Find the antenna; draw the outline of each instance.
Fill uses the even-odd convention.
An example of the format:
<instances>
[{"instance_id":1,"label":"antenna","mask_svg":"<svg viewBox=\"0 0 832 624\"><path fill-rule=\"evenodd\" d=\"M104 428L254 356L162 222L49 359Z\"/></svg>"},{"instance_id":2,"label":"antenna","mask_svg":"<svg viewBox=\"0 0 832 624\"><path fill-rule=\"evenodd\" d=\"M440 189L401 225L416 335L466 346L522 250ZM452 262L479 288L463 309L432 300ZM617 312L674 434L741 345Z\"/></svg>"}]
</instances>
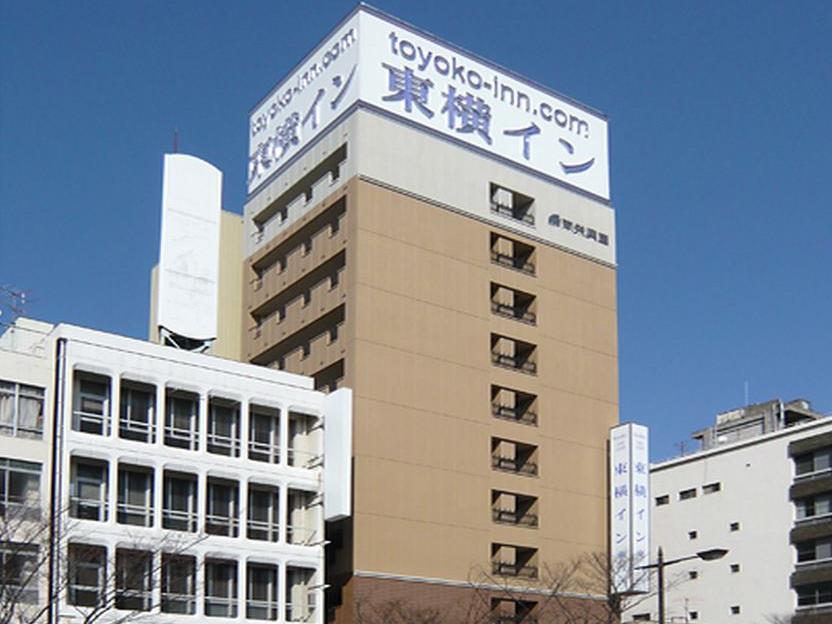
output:
<instances>
[{"instance_id":1,"label":"antenna","mask_svg":"<svg viewBox=\"0 0 832 624\"><path fill-rule=\"evenodd\" d=\"M7 324L12 324L21 316L25 315L26 310L27 296L26 292L8 285L0 285L0 315L5 310L10 311L10 319Z\"/></svg>"},{"instance_id":2,"label":"antenna","mask_svg":"<svg viewBox=\"0 0 832 624\"><path fill-rule=\"evenodd\" d=\"M682 440L674 445L675 447L679 449L680 456L684 456L686 451L686 447L687 447L686 441Z\"/></svg>"}]
</instances>

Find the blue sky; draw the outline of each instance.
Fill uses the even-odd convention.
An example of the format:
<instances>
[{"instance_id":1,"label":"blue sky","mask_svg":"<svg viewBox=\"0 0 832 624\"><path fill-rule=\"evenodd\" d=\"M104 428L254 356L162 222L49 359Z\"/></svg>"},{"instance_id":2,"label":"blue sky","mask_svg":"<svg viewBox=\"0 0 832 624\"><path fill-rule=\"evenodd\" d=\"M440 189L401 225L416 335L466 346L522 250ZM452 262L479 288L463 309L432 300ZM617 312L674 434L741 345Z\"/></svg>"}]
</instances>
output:
<instances>
[{"instance_id":1,"label":"blue sky","mask_svg":"<svg viewBox=\"0 0 832 624\"><path fill-rule=\"evenodd\" d=\"M713 413L742 405L747 381L750 401L805 396L821 411L832 412L832 203L826 189L832 168L832 2L705 2L409 2L377 0L377 7L605 112L610 118L611 185L618 226L621 418L650 424L654 459L673 455L692 430L711 424ZM28 315L143 337L146 333L149 268L157 261L162 154L171 149L174 128L180 129L180 150L203 157L225 171L224 208L240 212L244 197L248 111L354 4L350 2L237 2L45 3L0 1L0 282L29 292Z\"/></svg>"}]
</instances>

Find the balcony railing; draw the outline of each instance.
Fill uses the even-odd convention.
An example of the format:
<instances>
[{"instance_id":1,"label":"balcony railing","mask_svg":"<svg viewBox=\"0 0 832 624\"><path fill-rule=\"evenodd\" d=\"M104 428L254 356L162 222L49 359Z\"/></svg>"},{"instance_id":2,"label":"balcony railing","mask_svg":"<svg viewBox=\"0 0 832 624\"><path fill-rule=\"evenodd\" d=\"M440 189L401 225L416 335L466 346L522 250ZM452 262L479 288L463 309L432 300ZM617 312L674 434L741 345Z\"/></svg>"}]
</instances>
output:
<instances>
[{"instance_id":1,"label":"balcony railing","mask_svg":"<svg viewBox=\"0 0 832 624\"><path fill-rule=\"evenodd\" d=\"M198 524L198 515L196 511L188 511L168 509L163 508L162 513L162 524L163 528L173 530L189 532L197 532Z\"/></svg>"},{"instance_id":2,"label":"balcony railing","mask_svg":"<svg viewBox=\"0 0 832 624\"><path fill-rule=\"evenodd\" d=\"M527 359L521 359L520 357L496 353L492 353L492 362L494 365L515 370L529 374L537 374L537 368L536 363Z\"/></svg>"},{"instance_id":3,"label":"balcony railing","mask_svg":"<svg viewBox=\"0 0 832 624\"><path fill-rule=\"evenodd\" d=\"M536 324L536 314L534 313L516 306L512 306L493 301L491 303L491 309L494 314L508 318L509 318L532 325Z\"/></svg>"},{"instance_id":4,"label":"balcony railing","mask_svg":"<svg viewBox=\"0 0 832 624\"><path fill-rule=\"evenodd\" d=\"M164 429L165 437L164 443L168 446L193 450L197 449L198 432L192 429L179 428L171 424L166 424Z\"/></svg>"},{"instance_id":5,"label":"balcony railing","mask_svg":"<svg viewBox=\"0 0 832 624\"><path fill-rule=\"evenodd\" d=\"M516 458L503 457L499 456L492 456L492 467L496 469L519 474L530 475L538 475L538 463L527 460L523 461Z\"/></svg>"},{"instance_id":6,"label":"balcony railing","mask_svg":"<svg viewBox=\"0 0 832 624\"><path fill-rule=\"evenodd\" d=\"M131 420L121 420L119 424L119 436L124 439L143 442L152 442L155 436L155 426L153 423Z\"/></svg>"},{"instance_id":7,"label":"balcony railing","mask_svg":"<svg viewBox=\"0 0 832 624\"><path fill-rule=\"evenodd\" d=\"M275 542L279 541L279 523L273 522L249 519L247 522L247 537L250 539Z\"/></svg>"},{"instance_id":8,"label":"balcony railing","mask_svg":"<svg viewBox=\"0 0 832 624\"><path fill-rule=\"evenodd\" d=\"M117 589L115 597L115 608L120 610L141 611L149 611L152 604L152 592L148 590L128 589Z\"/></svg>"},{"instance_id":9,"label":"balcony railing","mask_svg":"<svg viewBox=\"0 0 832 624\"><path fill-rule=\"evenodd\" d=\"M87 585L79 583L69 583L68 588L69 600L70 604L80 606L96 606L100 604L104 597L104 592L101 587L97 586Z\"/></svg>"},{"instance_id":10,"label":"balcony railing","mask_svg":"<svg viewBox=\"0 0 832 624\"><path fill-rule=\"evenodd\" d=\"M128 503L117 503L117 523L136 526L149 527L153 526L153 508L148 506L127 504Z\"/></svg>"},{"instance_id":11,"label":"balcony railing","mask_svg":"<svg viewBox=\"0 0 832 624\"><path fill-rule=\"evenodd\" d=\"M165 613L169 613L187 615L193 615L196 611L196 596L192 594L186 594L163 592L161 595L161 611Z\"/></svg>"},{"instance_id":12,"label":"balcony railing","mask_svg":"<svg viewBox=\"0 0 832 624\"><path fill-rule=\"evenodd\" d=\"M494 574L503 576L534 579L538 577L538 566L525 565L514 563L495 561L494 560L492 569Z\"/></svg>"},{"instance_id":13,"label":"balcony railing","mask_svg":"<svg viewBox=\"0 0 832 624\"><path fill-rule=\"evenodd\" d=\"M105 435L109 417L105 415L86 412L76 409L73 413L73 417L72 430L99 435Z\"/></svg>"},{"instance_id":14,"label":"balcony railing","mask_svg":"<svg viewBox=\"0 0 832 624\"><path fill-rule=\"evenodd\" d=\"M107 505L105 500L84 498L75 496L70 496L70 517L84 520L107 521Z\"/></svg>"},{"instance_id":15,"label":"balcony railing","mask_svg":"<svg viewBox=\"0 0 832 624\"><path fill-rule=\"evenodd\" d=\"M533 528L538 526L538 515L530 513L522 513L512 510L492 509L492 517L495 522Z\"/></svg>"},{"instance_id":16,"label":"balcony railing","mask_svg":"<svg viewBox=\"0 0 832 624\"><path fill-rule=\"evenodd\" d=\"M208 452L212 453L234 457L238 457L240 449L240 441L238 437L234 436L230 436L209 432L207 435L207 440Z\"/></svg>"},{"instance_id":17,"label":"balcony railing","mask_svg":"<svg viewBox=\"0 0 832 624\"><path fill-rule=\"evenodd\" d=\"M515 209L492 201L491 204L491 212L499 214L520 221L529 225L534 225L535 221L534 215L528 210Z\"/></svg>"},{"instance_id":18,"label":"balcony railing","mask_svg":"<svg viewBox=\"0 0 832 624\"><path fill-rule=\"evenodd\" d=\"M206 526L206 532L212 535L217 535L235 537L238 535L239 525L239 520L235 517L207 514L205 522Z\"/></svg>"},{"instance_id":19,"label":"balcony railing","mask_svg":"<svg viewBox=\"0 0 832 624\"><path fill-rule=\"evenodd\" d=\"M276 600L259 600L247 599L246 604L246 617L250 619L267 620L277 620L278 614L278 604Z\"/></svg>"},{"instance_id":20,"label":"balcony railing","mask_svg":"<svg viewBox=\"0 0 832 624\"><path fill-rule=\"evenodd\" d=\"M527 409L516 407L511 407L499 405L492 405L492 415L495 417L531 425L537 425L537 414Z\"/></svg>"},{"instance_id":21,"label":"balcony railing","mask_svg":"<svg viewBox=\"0 0 832 624\"><path fill-rule=\"evenodd\" d=\"M491 259L493 263L520 271L533 276L535 272L535 267L534 263L521 257L512 256L498 252L492 250L491 255Z\"/></svg>"},{"instance_id":22,"label":"balcony railing","mask_svg":"<svg viewBox=\"0 0 832 624\"><path fill-rule=\"evenodd\" d=\"M277 464L280 460L280 448L278 444L274 444L267 442L259 442L255 440L249 440L248 447L248 455L251 460Z\"/></svg>"},{"instance_id":23,"label":"balcony railing","mask_svg":"<svg viewBox=\"0 0 832 624\"><path fill-rule=\"evenodd\" d=\"M205 615L211 617L228 617L232 618L237 616L237 603L236 598L221 597L205 595Z\"/></svg>"}]
</instances>

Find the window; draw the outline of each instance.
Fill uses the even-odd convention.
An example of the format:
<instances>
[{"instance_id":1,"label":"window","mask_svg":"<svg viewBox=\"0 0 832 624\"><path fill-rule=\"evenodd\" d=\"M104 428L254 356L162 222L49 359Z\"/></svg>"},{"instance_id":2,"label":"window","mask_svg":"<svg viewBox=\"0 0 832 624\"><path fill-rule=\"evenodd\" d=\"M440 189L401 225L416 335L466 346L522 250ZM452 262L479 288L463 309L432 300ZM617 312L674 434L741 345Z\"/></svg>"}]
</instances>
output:
<instances>
[{"instance_id":1,"label":"window","mask_svg":"<svg viewBox=\"0 0 832 624\"><path fill-rule=\"evenodd\" d=\"M212 398L209 403L209 413L207 433L207 444L208 452L233 457L240 457L240 408L239 403L217 398Z\"/></svg>"},{"instance_id":2,"label":"window","mask_svg":"<svg viewBox=\"0 0 832 624\"><path fill-rule=\"evenodd\" d=\"M117 523L136 526L149 527L153 526L153 471L147 468L120 464L118 471L118 490Z\"/></svg>"},{"instance_id":3,"label":"window","mask_svg":"<svg viewBox=\"0 0 832 624\"><path fill-rule=\"evenodd\" d=\"M537 425L538 420L536 411L537 399L536 395L495 385L491 385L491 399L492 413L494 417L529 425Z\"/></svg>"},{"instance_id":4,"label":"window","mask_svg":"<svg viewBox=\"0 0 832 624\"><path fill-rule=\"evenodd\" d=\"M155 442L155 397L156 391L153 386L123 380L120 389L120 404L119 437L125 439L149 443Z\"/></svg>"},{"instance_id":5,"label":"window","mask_svg":"<svg viewBox=\"0 0 832 624\"><path fill-rule=\"evenodd\" d=\"M205 591L204 612L207 617L220 617L233 618L237 617L237 563L233 561L219 560L210 560L205 561Z\"/></svg>"},{"instance_id":6,"label":"window","mask_svg":"<svg viewBox=\"0 0 832 624\"><path fill-rule=\"evenodd\" d=\"M740 564L732 564L731 563L730 568L731 573L739 573L740 569Z\"/></svg>"},{"instance_id":7,"label":"window","mask_svg":"<svg viewBox=\"0 0 832 624\"><path fill-rule=\"evenodd\" d=\"M31 544L5 541L0 544L0 590L3 594L3 600L21 604L36 604L38 600L38 586L39 580L38 573L40 564L38 546Z\"/></svg>"},{"instance_id":8,"label":"window","mask_svg":"<svg viewBox=\"0 0 832 624\"><path fill-rule=\"evenodd\" d=\"M181 531L196 532L198 520L197 503L197 479L195 475L169 471L165 471L163 481L163 500L162 523L163 528Z\"/></svg>"},{"instance_id":9,"label":"window","mask_svg":"<svg viewBox=\"0 0 832 624\"><path fill-rule=\"evenodd\" d=\"M670 500L669 495L665 494L667 495L662 495L655 498L655 502L656 506L661 506L666 505L670 503Z\"/></svg>"},{"instance_id":10,"label":"window","mask_svg":"<svg viewBox=\"0 0 832 624\"><path fill-rule=\"evenodd\" d=\"M506 368L533 375L537 373L537 348L534 344L496 334L491 334L491 353L492 363L496 366Z\"/></svg>"},{"instance_id":11,"label":"window","mask_svg":"<svg viewBox=\"0 0 832 624\"><path fill-rule=\"evenodd\" d=\"M731 532L735 532L740 530L740 523L738 522L732 522L729 526Z\"/></svg>"},{"instance_id":12,"label":"window","mask_svg":"<svg viewBox=\"0 0 832 624\"><path fill-rule=\"evenodd\" d=\"M152 552L118 549L116 553L116 580L115 608L124 610L137 611L150 611L152 602Z\"/></svg>"},{"instance_id":13,"label":"window","mask_svg":"<svg viewBox=\"0 0 832 624\"><path fill-rule=\"evenodd\" d=\"M76 373L74 384L73 420L72 425L72 430L99 435L109 435L110 403L110 378L83 373Z\"/></svg>"},{"instance_id":14,"label":"window","mask_svg":"<svg viewBox=\"0 0 832 624\"><path fill-rule=\"evenodd\" d=\"M67 591L69 604L76 606L94 607L104 603L106 586L106 551L104 547L82 544L68 544L68 584Z\"/></svg>"},{"instance_id":15,"label":"window","mask_svg":"<svg viewBox=\"0 0 832 624\"><path fill-rule=\"evenodd\" d=\"M832 493L824 493L797 500L795 502L797 519L800 520L832 514Z\"/></svg>"},{"instance_id":16,"label":"window","mask_svg":"<svg viewBox=\"0 0 832 624\"><path fill-rule=\"evenodd\" d=\"M692 570L690 571L689 572L689 579L693 580L698 578L698 571Z\"/></svg>"},{"instance_id":17,"label":"window","mask_svg":"<svg viewBox=\"0 0 832 624\"><path fill-rule=\"evenodd\" d=\"M313 468L320 465L322 459L320 435L320 419L315 415L296 412L290 412L289 416L288 431L289 438L288 445L288 462L290 466Z\"/></svg>"},{"instance_id":18,"label":"window","mask_svg":"<svg viewBox=\"0 0 832 624\"><path fill-rule=\"evenodd\" d=\"M829 470L832 466L832 448L824 448L799 455L794 457L796 476L806 475L811 473Z\"/></svg>"},{"instance_id":19,"label":"window","mask_svg":"<svg viewBox=\"0 0 832 624\"><path fill-rule=\"evenodd\" d=\"M535 224L535 219L533 207L534 202L533 198L497 185L493 183L490 186L490 200L491 212L497 214L513 219L532 226Z\"/></svg>"},{"instance_id":20,"label":"window","mask_svg":"<svg viewBox=\"0 0 832 624\"><path fill-rule=\"evenodd\" d=\"M492 572L496 575L502 576L534 579L538 578L537 555L537 549L505 544L492 544Z\"/></svg>"},{"instance_id":21,"label":"window","mask_svg":"<svg viewBox=\"0 0 832 624\"><path fill-rule=\"evenodd\" d=\"M198 450L198 431L199 397L195 394L168 388L166 392L166 407L164 441L164 445L191 450Z\"/></svg>"},{"instance_id":22,"label":"window","mask_svg":"<svg viewBox=\"0 0 832 624\"><path fill-rule=\"evenodd\" d=\"M639 614L634 614L632 620L633 621L650 621L650 613L643 613Z\"/></svg>"},{"instance_id":23,"label":"window","mask_svg":"<svg viewBox=\"0 0 832 624\"><path fill-rule=\"evenodd\" d=\"M500 438L492 437L491 444L492 467L497 470L535 477L538 473L538 465L537 461L538 451L537 446Z\"/></svg>"},{"instance_id":24,"label":"window","mask_svg":"<svg viewBox=\"0 0 832 624\"><path fill-rule=\"evenodd\" d=\"M315 569L292 566L287 566L285 595L286 611L285 619L289 622L307 622L313 619L317 609L316 596L312 588L315 576Z\"/></svg>"},{"instance_id":25,"label":"window","mask_svg":"<svg viewBox=\"0 0 832 624\"><path fill-rule=\"evenodd\" d=\"M41 465L36 463L0 458L0 517L4 518L8 525L10 521L25 520L36 520L40 518L40 481Z\"/></svg>"},{"instance_id":26,"label":"window","mask_svg":"<svg viewBox=\"0 0 832 624\"><path fill-rule=\"evenodd\" d=\"M690 620L698 620L698 612L696 611L690 611L689 614Z\"/></svg>"},{"instance_id":27,"label":"window","mask_svg":"<svg viewBox=\"0 0 832 624\"><path fill-rule=\"evenodd\" d=\"M820 560L832 559L832 537L826 537L797 543L795 546L797 551L797 561L801 563Z\"/></svg>"},{"instance_id":28,"label":"window","mask_svg":"<svg viewBox=\"0 0 832 624\"><path fill-rule=\"evenodd\" d=\"M507 267L531 275L535 274L534 254L535 250L533 246L503 236L492 232L490 236L491 259L492 263Z\"/></svg>"},{"instance_id":29,"label":"window","mask_svg":"<svg viewBox=\"0 0 832 624\"><path fill-rule=\"evenodd\" d=\"M161 612L166 613L193 615L196 611L196 562L194 557L162 553L161 582Z\"/></svg>"},{"instance_id":30,"label":"window","mask_svg":"<svg viewBox=\"0 0 832 624\"><path fill-rule=\"evenodd\" d=\"M246 617L250 619L265 620L277 620L278 612L278 579L276 566L249 564L247 570Z\"/></svg>"},{"instance_id":31,"label":"window","mask_svg":"<svg viewBox=\"0 0 832 624\"><path fill-rule=\"evenodd\" d=\"M104 522L108 519L107 490L107 483L108 467L106 463L84 458L71 458L70 516L74 518Z\"/></svg>"},{"instance_id":32,"label":"window","mask_svg":"<svg viewBox=\"0 0 832 624\"><path fill-rule=\"evenodd\" d=\"M0 379L0 434L29 438L41 438L43 433L44 401L44 388L20 384Z\"/></svg>"},{"instance_id":33,"label":"window","mask_svg":"<svg viewBox=\"0 0 832 624\"><path fill-rule=\"evenodd\" d=\"M286 537L287 543L308 545L313 544L317 537L317 528L318 524L316 498L314 492L302 490L289 489L287 499L287 516Z\"/></svg>"},{"instance_id":34,"label":"window","mask_svg":"<svg viewBox=\"0 0 832 624\"><path fill-rule=\"evenodd\" d=\"M712 494L721 491L721 482L715 482L710 484L704 485L702 489L704 494Z\"/></svg>"},{"instance_id":35,"label":"window","mask_svg":"<svg viewBox=\"0 0 832 624\"><path fill-rule=\"evenodd\" d=\"M492 520L497 523L534 528L538 526L538 501L537 497L496 490L491 491Z\"/></svg>"},{"instance_id":36,"label":"window","mask_svg":"<svg viewBox=\"0 0 832 624\"><path fill-rule=\"evenodd\" d=\"M691 488L679 492L679 500L685 500L695 498L697 494L695 488Z\"/></svg>"},{"instance_id":37,"label":"window","mask_svg":"<svg viewBox=\"0 0 832 624\"><path fill-rule=\"evenodd\" d=\"M277 488L250 484L248 491L248 510L247 537L251 539L277 542L279 538L279 494Z\"/></svg>"},{"instance_id":38,"label":"window","mask_svg":"<svg viewBox=\"0 0 832 624\"><path fill-rule=\"evenodd\" d=\"M827 582L817 583L809 585L799 586L796 589L798 596L798 606L812 606L832 603L832 580Z\"/></svg>"},{"instance_id":39,"label":"window","mask_svg":"<svg viewBox=\"0 0 832 624\"><path fill-rule=\"evenodd\" d=\"M238 486L236 482L213 478L209 477L207 487L206 532L213 535L220 535L232 537L237 537L239 528L238 511Z\"/></svg>"},{"instance_id":40,"label":"window","mask_svg":"<svg viewBox=\"0 0 832 624\"><path fill-rule=\"evenodd\" d=\"M693 530L688 532L688 537L690 540L694 540L698 538L698 534L697 531Z\"/></svg>"},{"instance_id":41,"label":"window","mask_svg":"<svg viewBox=\"0 0 832 624\"><path fill-rule=\"evenodd\" d=\"M492 282L490 288L491 311L496 315L523 322L532 325L536 325L536 296L513 288Z\"/></svg>"},{"instance_id":42,"label":"window","mask_svg":"<svg viewBox=\"0 0 832 624\"><path fill-rule=\"evenodd\" d=\"M739 605L733 605L735 606L731 606L731 613L732 615L736 615L740 614L741 610Z\"/></svg>"},{"instance_id":43,"label":"window","mask_svg":"<svg viewBox=\"0 0 832 624\"><path fill-rule=\"evenodd\" d=\"M280 445L279 410L254 405L250 406L248 455L249 459L262 462L279 463L280 459Z\"/></svg>"}]
</instances>

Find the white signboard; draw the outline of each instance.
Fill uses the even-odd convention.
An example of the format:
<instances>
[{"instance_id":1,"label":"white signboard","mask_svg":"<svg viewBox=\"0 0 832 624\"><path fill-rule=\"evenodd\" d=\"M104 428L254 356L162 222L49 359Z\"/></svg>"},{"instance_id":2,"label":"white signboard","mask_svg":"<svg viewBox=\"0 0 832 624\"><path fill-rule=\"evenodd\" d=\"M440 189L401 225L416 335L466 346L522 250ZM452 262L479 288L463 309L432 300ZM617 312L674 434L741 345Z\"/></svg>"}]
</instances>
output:
<instances>
[{"instance_id":1,"label":"white signboard","mask_svg":"<svg viewBox=\"0 0 832 624\"><path fill-rule=\"evenodd\" d=\"M637 567L648 564L649 557L649 482L648 431L646 427L632 423L626 423L610 430L610 551L613 589L618 593L649 591L649 574Z\"/></svg>"},{"instance_id":2,"label":"white signboard","mask_svg":"<svg viewBox=\"0 0 832 624\"><path fill-rule=\"evenodd\" d=\"M365 6L360 8L253 112L250 122L249 189L250 194L354 102L403 119L477 150L530 169L604 199L609 200L607 119L510 73L401 24L385 18Z\"/></svg>"},{"instance_id":3,"label":"white signboard","mask_svg":"<svg viewBox=\"0 0 832 624\"><path fill-rule=\"evenodd\" d=\"M167 154L164 159L162 215L157 312L157 324L175 334L198 340L208 340L217 336L217 321L220 219L221 205L222 173L212 165L195 157L183 154Z\"/></svg>"}]
</instances>

